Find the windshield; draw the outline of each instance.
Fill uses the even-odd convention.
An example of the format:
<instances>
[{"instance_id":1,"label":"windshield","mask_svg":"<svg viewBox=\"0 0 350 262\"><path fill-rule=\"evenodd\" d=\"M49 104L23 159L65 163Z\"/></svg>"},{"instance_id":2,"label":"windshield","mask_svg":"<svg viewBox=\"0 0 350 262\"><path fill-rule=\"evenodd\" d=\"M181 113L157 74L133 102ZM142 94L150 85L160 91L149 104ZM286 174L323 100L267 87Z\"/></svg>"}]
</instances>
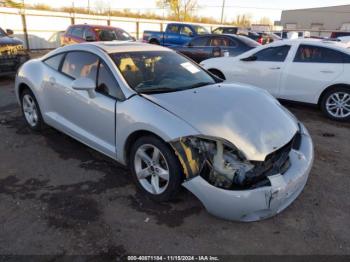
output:
<instances>
[{"instance_id":1,"label":"windshield","mask_svg":"<svg viewBox=\"0 0 350 262\"><path fill-rule=\"evenodd\" d=\"M239 35L237 35L238 39L245 44L250 47L256 47L261 45L257 42L248 37Z\"/></svg>"},{"instance_id":2,"label":"windshield","mask_svg":"<svg viewBox=\"0 0 350 262\"><path fill-rule=\"evenodd\" d=\"M103 29L97 28L99 29L95 29L95 31L98 35L98 37L100 41L115 41L113 40L125 41L132 40L132 38L129 34L124 31L120 29L115 28L107 29Z\"/></svg>"},{"instance_id":3,"label":"windshield","mask_svg":"<svg viewBox=\"0 0 350 262\"><path fill-rule=\"evenodd\" d=\"M115 32L117 36L117 39L121 41L128 41L133 40L132 36L125 31L121 29L115 29Z\"/></svg>"},{"instance_id":4,"label":"windshield","mask_svg":"<svg viewBox=\"0 0 350 262\"><path fill-rule=\"evenodd\" d=\"M1 27L0 30L0 37L2 37L6 36L6 34L2 29Z\"/></svg>"},{"instance_id":5,"label":"windshield","mask_svg":"<svg viewBox=\"0 0 350 262\"><path fill-rule=\"evenodd\" d=\"M110 55L130 87L136 91L142 93L155 93L179 91L211 84L217 82L209 74L199 67L182 56L174 52L166 51L147 51L143 52L135 52L115 53Z\"/></svg>"},{"instance_id":6,"label":"windshield","mask_svg":"<svg viewBox=\"0 0 350 262\"><path fill-rule=\"evenodd\" d=\"M196 32L196 33L200 35L203 34L209 34L209 31L203 27L201 26L193 26L193 28Z\"/></svg>"}]
</instances>

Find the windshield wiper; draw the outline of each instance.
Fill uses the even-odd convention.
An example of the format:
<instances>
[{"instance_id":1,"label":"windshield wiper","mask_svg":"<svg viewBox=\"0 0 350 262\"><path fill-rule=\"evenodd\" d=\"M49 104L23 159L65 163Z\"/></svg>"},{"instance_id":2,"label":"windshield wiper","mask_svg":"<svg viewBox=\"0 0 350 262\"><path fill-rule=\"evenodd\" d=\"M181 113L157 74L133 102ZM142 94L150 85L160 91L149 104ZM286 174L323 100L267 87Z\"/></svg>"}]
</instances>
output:
<instances>
[{"instance_id":1,"label":"windshield wiper","mask_svg":"<svg viewBox=\"0 0 350 262\"><path fill-rule=\"evenodd\" d=\"M179 91L180 89L171 88L165 87L160 87L156 88L135 88L135 91L140 92L138 93L149 94L163 93Z\"/></svg>"}]
</instances>

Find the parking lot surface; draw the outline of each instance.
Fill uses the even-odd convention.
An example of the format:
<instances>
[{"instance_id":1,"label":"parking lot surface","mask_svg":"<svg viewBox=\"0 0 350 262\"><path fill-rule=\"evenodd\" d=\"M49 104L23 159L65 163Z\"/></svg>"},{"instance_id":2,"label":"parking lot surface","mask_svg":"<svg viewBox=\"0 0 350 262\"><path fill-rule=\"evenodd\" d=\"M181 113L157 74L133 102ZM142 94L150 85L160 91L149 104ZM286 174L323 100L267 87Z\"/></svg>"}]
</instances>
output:
<instances>
[{"instance_id":1,"label":"parking lot surface","mask_svg":"<svg viewBox=\"0 0 350 262\"><path fill-rule=\"evenodd\" d=\"M219 254L350 254L350 124L333 122L324 118L318 110L299 105L286 105L308 128L313 138L315 146L315 162L306 187L298 199L282 213L270 219L252 223L242 223L220 220L208 214L198 200L184 189L176 201L169 203L157 204L144 198L137 193L128 170L104 156L50 127L41 133L36 133L27 128L15 100L12 79L2 78L0 82L0 254L106 254L110 255L139 254Z\"/></svg>"}]
</instances>

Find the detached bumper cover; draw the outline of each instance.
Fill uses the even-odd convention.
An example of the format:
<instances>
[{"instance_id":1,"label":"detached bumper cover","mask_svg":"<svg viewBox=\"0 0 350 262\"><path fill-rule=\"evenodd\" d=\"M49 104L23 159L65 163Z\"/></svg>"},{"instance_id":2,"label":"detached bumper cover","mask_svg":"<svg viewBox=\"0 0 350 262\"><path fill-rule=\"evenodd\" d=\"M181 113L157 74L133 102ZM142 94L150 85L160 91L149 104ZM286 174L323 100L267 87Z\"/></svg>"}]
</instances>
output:
<instances>
[{"instance_id":1,"label":"detached bumper cover","mask_svg":"<svg viewBox=\"0 0 350 262\"><path fill-rule=\"evenodd\" d=\"M279 174L269 177L272 186L268 186L250 190L238 191L227 190L216 187L210 184L200 176L191 179L184 182L183 186L193 193L203 204L209 213L224 219L240 221L256 221L271 217L281 212L293 202L299 195L303 189L307 181L313 162L314 157L313 144L310 136L304 127L302 127L301 143L298 151L292 150L290 154L290 158L291 166L283 175Z\"/></svg>"}]
</instances>

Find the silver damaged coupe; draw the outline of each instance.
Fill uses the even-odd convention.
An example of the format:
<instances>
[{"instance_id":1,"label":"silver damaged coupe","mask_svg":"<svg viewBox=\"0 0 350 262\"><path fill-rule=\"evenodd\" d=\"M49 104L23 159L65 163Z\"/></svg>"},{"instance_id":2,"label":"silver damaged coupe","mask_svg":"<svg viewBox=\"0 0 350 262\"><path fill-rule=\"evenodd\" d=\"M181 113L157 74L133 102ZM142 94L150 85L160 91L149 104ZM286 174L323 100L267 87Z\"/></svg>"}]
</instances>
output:
<instances>
[{"instance_id":1,"label":"silver damaged coupe","mask_svg":"<svg viewBox=\"0 0 350 262\"><path fill-rule=\"evenodd\" d=\"M182 185L194 194L211 214L225 219L243 221L255 221L270 217L282 211L298 197L305 185L313 162L313 144L306 128L274 98L261 89L240 84L226 84L191 61L171 50L160 46L137 43L98 42L72 45L59 48L38 59L31 60L24 64L17 73L15 89L25 120L32 129L38 131L47 125L59 130L83 143L129 167L137 186L145 196L157 201L167 201L174 197Z\"/></svg>"}]
</instances>

